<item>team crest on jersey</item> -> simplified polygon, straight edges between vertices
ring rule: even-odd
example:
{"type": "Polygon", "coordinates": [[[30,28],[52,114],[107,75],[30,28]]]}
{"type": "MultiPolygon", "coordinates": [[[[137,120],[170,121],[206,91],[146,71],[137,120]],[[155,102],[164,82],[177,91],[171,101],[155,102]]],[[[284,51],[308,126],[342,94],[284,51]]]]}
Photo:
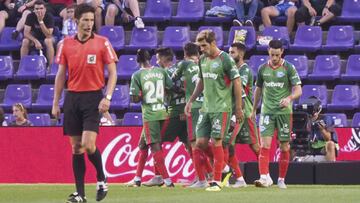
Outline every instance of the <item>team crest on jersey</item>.
{"type": "Polygon", "coordinates": [[[221,130],[220,120],[218,119],[216,119],[213,124],[213,128],[217,130],[221,130]]]}
{"type": "Polygon", "coordinates": [[[284,76],[285,75],[284,72],[277,72],[277,74],[276,74],[278,78],[280,78],[284,76]]]}
{"type": "Polygon", "coordinates": [[[221,64],[214,62],[216,63],[213,63],[211,64],[211,68],[215,69],[219,67],[220,65],[221,64]]]}
{"type": "Polygon", "coordinates": [[[87,54],[87,63],[90,64],[96,64],[96,55],[89,54],[88,56],[87,54]]]}

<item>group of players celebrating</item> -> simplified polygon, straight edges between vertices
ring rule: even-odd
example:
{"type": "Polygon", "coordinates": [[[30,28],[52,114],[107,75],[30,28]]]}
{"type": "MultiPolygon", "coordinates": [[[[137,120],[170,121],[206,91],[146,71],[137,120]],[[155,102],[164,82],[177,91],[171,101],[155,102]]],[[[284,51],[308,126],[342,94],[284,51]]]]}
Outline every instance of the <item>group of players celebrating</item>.
{"type": "Polygon", "coordinates": [[[269,174],[269,151],[275,130],[280,144],[279,177],[277,184],[279,188],[286,188],[285,180],[289,159],[289,144],[292,125],[292,101],[300,96],[302,92],[300,79],[293,65],[282,59],[283,49],[281,41],[273,39],[269,44],[268,50],[270,58],[268,62],[260,66],[257,75],[254,99],[252,93],[254,79],[250,68],[244,61],[246,46],[240,43],[235,43],[230,46],[228,54],[217,47],[215,33],[210,30],[205,30],[198,33],[195,43],[187,43],[184,47],[184,59],[173,65],[174,54],[170,48],[160,48],[156,50],[157,64],[161,67],[155,67],[149,64],[151,57],[148,51],[140,49],[137,53],[137,61],[141,68],[132,75],[130,90],[131,102],[142,102],[143,128],[139,144],[140,152],[135,178],[127,185],[137,187],[141,185],[175,187],[166,170],[161,144],[165,142],[173,142],[177,137],[183,143],[193,162],[197,179],[187,187],[194,188],[204,188],[208,191],[220,191],[228,182],[230,172],[222,181],[222,173],[232,171],[237,179],[231,187],[246,187],[247,185],[242,175],[234,149],[235,141],[248,144],[258,158],[260,178],[254,182],[256,187],[268,187],[274,184],[269,174]],[[148,155],[149,147],[153,156],[154,162],[154,177],[146,182],[142,183],[141,178],[148,155]],[[255,120],[256,110],[262,96],[262,103],[259,126],[260,134],[260,144],[255,120]]]}

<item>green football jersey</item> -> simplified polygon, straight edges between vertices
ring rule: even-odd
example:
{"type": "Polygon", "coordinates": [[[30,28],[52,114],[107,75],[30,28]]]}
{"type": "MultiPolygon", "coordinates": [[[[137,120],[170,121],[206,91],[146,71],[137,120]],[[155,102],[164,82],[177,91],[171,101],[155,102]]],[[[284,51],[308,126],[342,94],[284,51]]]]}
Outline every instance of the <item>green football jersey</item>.
{"type": "Polygon", "coordinates": [[[172,89],[173,84],[169,76],[165,70],[157,67],[151,68],[142,68],[134,73],[131,78],[130,93],[131,96],[138,96],[142,97],[142,111],[143,121],[149,121],[164,120],[169,116],[167,112],[164,104],[165,96],[165,89],[172,89]]]}
{"type": "MultiPolygon", "coordinates": [[[[196,86],[196,84],[199,78],[198,79],[199,68],[198,64],[197,64],[191,60],[181,60],[177,65],[177,67],[172,77],[176,80],[180,80],[182,82],[185,89],[185,94],[186,102],[188,102],[196,86]]],[[[192,107],[192,109],[199,108],[203,107],[202,106],[203,97],[202,94],[193,102],[192,107]]]]}
{"type": "Polygon", "coordinates": [[[253,104],[252,100],[253,92],[252,93],[253,85],[254,81],[252,72],[248,65],[249,64],[243,63],[239,68],[239,72],[243,87],[243,91],[245,92],[245,98],[243,99],[244,105],[244,115],[245,117],[249,117],[253,109],[253,104]]]}
{"type": "MultiPolygon", "coordinates": [[[[168,100],[169,100],[169,108],[170,117],[174,117],[179,116],[179,115],[184,113],[185,104],[186,104],[185,98],[185,94],[181,93],[170,92],[168,100]]],[[[176,70],[176,66],[173,66],[167,69],[166,70],[170,78],[176,70]]],[[[181,81],[176,81],[175,84],[178,87],[183,88],[183,85],[181,81]]]]}
{"type": "Polygon", "coordinates": [[[232,112],[232,80],[239,77],[239,72],[236,67],[234,60],[225,52],[221,51],[218,56],[212,59],[208,57],[202,56],[200,60],[199,78],[203,79],[204,87],[203,93],[204,97],[204,100],[202,108],[203,112],[232,112]]]}
{"type": "Polygon", "coordinates": [[[292,91],[292,87],[296,85],[301,85],[301,81],[295,68],[293,65],[285,60],[283,60],[283,64],[276,68],[270,67],[269,62],[260,66],[257,77],[256,86],[262,88],[262,101],[261,114],[288,114],[292,113],[292,102],[288,107],[284,108],[280,108],[280,100],[287,97],[291,95],[292,91]]]}

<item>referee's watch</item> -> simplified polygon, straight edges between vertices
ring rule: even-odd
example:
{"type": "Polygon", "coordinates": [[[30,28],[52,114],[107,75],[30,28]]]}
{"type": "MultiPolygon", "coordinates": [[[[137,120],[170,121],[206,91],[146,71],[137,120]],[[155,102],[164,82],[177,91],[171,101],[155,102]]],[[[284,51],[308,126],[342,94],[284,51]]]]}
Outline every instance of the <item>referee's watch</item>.
{"type": "Polygon", "coordinates": [[[112,97],[112,95],[106,95],[105,98],[106,99],[110,101],[111,101],[112,97]]]}

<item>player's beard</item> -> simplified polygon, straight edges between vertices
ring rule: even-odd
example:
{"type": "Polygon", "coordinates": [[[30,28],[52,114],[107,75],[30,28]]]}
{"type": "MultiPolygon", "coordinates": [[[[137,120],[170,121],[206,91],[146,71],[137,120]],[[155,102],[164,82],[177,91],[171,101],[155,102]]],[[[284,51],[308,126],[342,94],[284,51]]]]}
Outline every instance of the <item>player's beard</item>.
{"type": "Polygon", "coordinates": [[[236,64],[239,63],[240,59],[240,57],[238,56],[234,58],[233,58],[236,64]]]}

